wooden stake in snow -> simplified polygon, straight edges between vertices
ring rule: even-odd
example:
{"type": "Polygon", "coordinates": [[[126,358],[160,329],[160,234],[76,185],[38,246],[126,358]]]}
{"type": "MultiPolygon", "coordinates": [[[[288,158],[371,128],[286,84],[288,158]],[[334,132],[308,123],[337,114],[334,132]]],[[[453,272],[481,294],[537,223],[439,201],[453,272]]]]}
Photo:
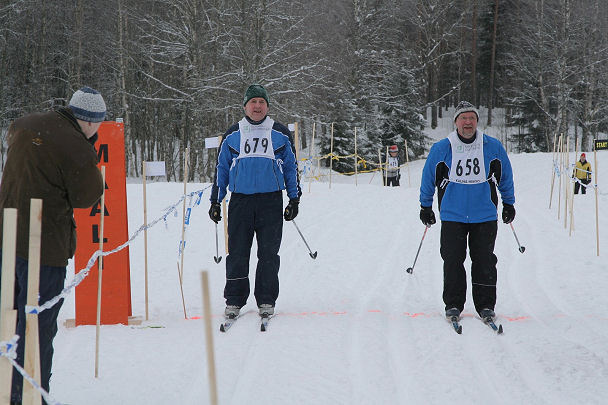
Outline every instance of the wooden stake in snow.
{"type": "Polygon", "coordinates": [[[551,209],[552,202],[552,198],[554,186],[555,174],[555,169],[556,157],[555,159],[556,153],[556,140],[557,136],[555,133],[553,143],[552,167],[552,171],[551,188],[550,194],[549,209],[551,209]]]}
{"type": "Polygon", "coordinates": [[[213,331],[211,321],[212,315],[211,315],[210,292],[208,276],[208,271],[204,270],[201,272],[202,280],[202,293],[205,328],[206,344],[206,348],[208,364],[210,403],[212,405],[218,405],[217,385],[216,372],[214,356],[213,331]]]}
{"type": "Polygon", "coordinates": [[[406,163],[408,175],[408,187],[411,187],[411,180],[409,162],[409,155],[408,151],[407,140],[404,141],[405,145],[405,151],[406,163]]]}
{"type": "MultiPolygon", "coordinates": [[[[10,341],[15,333],[16,329],[17,316],[17,312],[14,308],[14,292],[15,272],[9,270],[15,268],[16,250],[17,218],[17,210],[13,208],[5,208],[3,214],[2,270],[1,275],[0,308],[0,341],[10,341]]],[[[7,358],[0,358],[0,405],[9,405],[10,401],[13,367],[7,358]]],[[[23,336],[17,344],[22,344],[23,336]]]]}
{"type": "MultiPolygon", "coordinates": [[[[26,305],[33,306],[38,306],[40,267],[41,229],[42,203],[42,199],[31,199],[30,208],[29,244],[28,263],[28,281],[26,305]]],[[[38,314],[26,314],[26,319],[25,342],[20,341],[20,344],[25,344],[24,367],[25,371],[40,385],[41,379],[40,362],[39,341],[38,318],[38,314]]],[[[23,384],[23,394],[22,403],[25,405],[40,405],[42,401],[40,393],[30,384],[23,384]]]]}
{"type": "Polygon", "coordinates": [[[330,160],[329,181],[329,189],[331,189],[332,181],[332,177],[333,157],[333,147],[334,139],[333,135],[334,131],[334,124],[332,121],[331,125],[330,144],[330,160]]]}
{"type": "MultiPolygon", "coordinates": [[[[313,122],[312,137],[312,142],[310,148],[310,165],[309,182],[309,186],[308,190],[310,194],[311,190],[311,184],[313,176],[313,166],[314,164],[312,159],[316,155],[314,154],[315,150],[315,138],[316,122],[313,122]]],[[[320,161],[320,159],[317,160],[320,161]]]]}
{"type": "MultiPolygon", "coordinates": [[[[98,378],[99,372],[99,357],[100,335],[101,302],[102,292],[103,255],[101,253],[98,259],[98,289],[97,302],[96,325],[96,338],[95,361],[95,378],[98,378]]],[[[104,190],[101,197],[100,204],[100,218],[99,251],[103,253],[104,227],[105,201],[105,166],[101,166],[102,182],[104,185],[104,190]]]]}
{"type": "Polygon", "coordinates": [[[384,185],[387,186],[388,184],[388,163],[389,151],[389,147],[387,144],[386,149],[385,167],[384,178],[384,185]]]}
{"type": "Polygon", "coordinates": [[[356,187],[358,185],[357,181],[358,167],[357,169],[358,164],[357,147],[357,127],[355,127],[354,134],[355,153],[354,154],[354,165],[355,179],[355,183],[356,187]]]}
{"type": "Polygon", "coordinates": [[[595,173],[593,175],[595,176],[594,187],[595,191],[596,225],[596,246],[597,256],[599,257],[600,253],[599,246],[599,222],[598,215],[599,217],[598,196],[598,190],[597,186],[598,182],[598,170],[597,147],[597,142],[598,141],[594,140],[594,169],[595,173]]]}

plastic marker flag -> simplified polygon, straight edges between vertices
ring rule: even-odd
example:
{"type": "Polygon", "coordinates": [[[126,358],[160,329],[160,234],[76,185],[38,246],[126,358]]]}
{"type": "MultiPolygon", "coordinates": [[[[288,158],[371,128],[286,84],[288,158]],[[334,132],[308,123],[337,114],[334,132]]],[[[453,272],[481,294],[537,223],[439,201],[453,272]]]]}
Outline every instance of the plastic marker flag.
{"type": "Polygon", "coordinates": [[[146,176],[166,176],[165,162],[163,161],[155,161],[151,162],[145,162],[146,176]]]}
{"type": "Polygon", "coordinates": [[[219,138],[220,137],[217,136],[213,137],[205,138],[205,148],[208,149],[214,148],[218,148],[220,143],[219,138]]]}

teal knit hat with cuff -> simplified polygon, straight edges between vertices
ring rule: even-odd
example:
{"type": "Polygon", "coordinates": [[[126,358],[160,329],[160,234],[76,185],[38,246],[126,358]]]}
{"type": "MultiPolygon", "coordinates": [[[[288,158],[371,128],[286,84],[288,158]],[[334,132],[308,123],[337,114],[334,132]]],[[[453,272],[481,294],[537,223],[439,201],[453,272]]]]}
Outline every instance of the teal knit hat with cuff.
{"type": "Polygon", "coordinates": [[[246,105],[249,100],[253,98],[260,97],[264,99],[265,99],[266,103],[269,104],[269,100],[268,95],[266,90],[262,85],[256,84],[251,84],[247,89],[245,93],[243,106],[244,105],[246,105]]]}

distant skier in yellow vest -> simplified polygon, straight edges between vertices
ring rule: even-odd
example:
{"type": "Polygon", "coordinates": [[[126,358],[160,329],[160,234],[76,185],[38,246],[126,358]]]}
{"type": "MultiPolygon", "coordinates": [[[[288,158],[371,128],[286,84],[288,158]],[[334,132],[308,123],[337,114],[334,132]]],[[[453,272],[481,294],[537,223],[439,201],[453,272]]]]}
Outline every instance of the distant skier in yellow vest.
{"type": "Polygon", "coordinates": [[[581,194],[586,194],[586,185],[591,182],[591,167],[590,163],[586,161],[586,157],[585,153],[582,153],[578,162],[577,160],[572,177],[579,180],[575,182],[574,190],[574,194],[578,194],[579,188],[581,189],[581,194]]]}

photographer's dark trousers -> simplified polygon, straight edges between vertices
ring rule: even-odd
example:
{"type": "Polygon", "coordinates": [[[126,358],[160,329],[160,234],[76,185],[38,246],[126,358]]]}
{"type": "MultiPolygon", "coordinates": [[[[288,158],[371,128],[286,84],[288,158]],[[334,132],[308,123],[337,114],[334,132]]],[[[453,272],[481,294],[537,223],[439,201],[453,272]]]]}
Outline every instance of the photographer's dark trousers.
{"type": "Polygon", "coordinates": [[[577,181],[574,186],[574,194],[578,194],[580,187],[581,193],[582,194],[586,194],[586,184],[587,186],[590,182],[590,180],[582,180],[581,178],[580,183],[577,181]],[[584,184],[579,184],[582,183],[584,184]]]}
{"type": "MultiPolygon", "coordinates": [[[[41,385],[48,393],[51,374],[52,362],[54,352],[53,341],[58,330],[57,325],[57,318],[61,307],[63,303],[63,299],[51,308],[43,311],[38,316],[41,380],[41,385]]],[[[17,329],[16,333],[20,336],[17,349],[17,361],[22,367],[24,362],[25,334],[25,305],[27,300],[28,266],[28,261],[16,256],[15,279],[15,306],[18,311],[17,329]]],[[[43,304],[52,298],[60,294],[63,289],[66,273],[66,267],[43,266],[40,269],[39,296],[39,304],[43,304]]],[[[21,403],[23,384],[23,378],[19,372],[13,369],[11,401],[21,403]]],[[[0,263],[2,255],[0,250],[0,263]]],[[[43,399],[42,403],[47,404],[43,399]]]]}
{"type": "Polygon", "coordinates": [[[478,312],[485,308],[494,309],[496,301],[496,289],[497,273],[496,269],[497,257],[493,254],[497,230],[497,221],[492,221],[480,223],[466,223],[442,221],[441,230],[441,255],[444,262],[444,285],[443,298],[446,309],[457,307],[462,313],[466,298],[467,281],[464,263],[466,256],[468,238],[469,252],[472,264],[471,268],[472,294],[475,307],[478,312]]]}
{"type": "Polygon", "coordinates": [[[246,304],[250,291],[249,276],[249,264],[250,254],[254,233],[256,236],[258,261],[256,270],[254,295],[258,306],[262,304],[269,304],[274,305],[279,293],[279,282],[278,275],[280,264],[280,259],[278,254],[282,238],[283,218],[283,210],[282,191],[256,194],[249,195],[237,193],[232,193],[230,198],[228,214],[228,248],[229,253],[226,259],[226,282],[224,293],[227,305],[236,305],[241,307],[246,304]]]}

